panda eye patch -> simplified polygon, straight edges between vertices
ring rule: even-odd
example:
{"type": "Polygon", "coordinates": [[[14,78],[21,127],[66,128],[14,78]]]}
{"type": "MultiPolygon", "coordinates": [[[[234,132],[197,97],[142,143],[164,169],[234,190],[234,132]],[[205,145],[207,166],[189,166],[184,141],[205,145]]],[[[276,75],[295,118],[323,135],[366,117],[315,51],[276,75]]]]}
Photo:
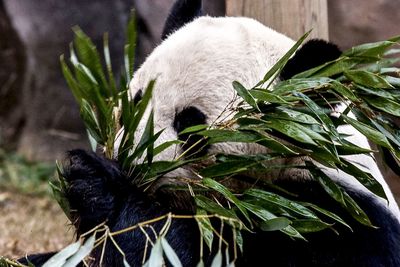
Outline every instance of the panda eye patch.
{"type": "Polygon", "coordinates": [[[182,146],[183,150],[191,149],[191,152],[187,153],[190,155],[195,155],[197,156],[204,155],[207,149],[206,142],[203,137],[192,133],[190,134],[178,134],[181,132],[187,128],[193,126],[202,124],[206,124],[206,120],[207,118],[205,114],[197,108],[193,106],[190,106],[185,108],[181,111],[175,115],[173,126],[178,135],[178,139],[185,142],[182,146]]]}
{"type": "Polygon", "coordinates": [[[142,98],[142,90],[138,90],[135,95],[133,99],[134,104],[137,104],[142,98]]]}

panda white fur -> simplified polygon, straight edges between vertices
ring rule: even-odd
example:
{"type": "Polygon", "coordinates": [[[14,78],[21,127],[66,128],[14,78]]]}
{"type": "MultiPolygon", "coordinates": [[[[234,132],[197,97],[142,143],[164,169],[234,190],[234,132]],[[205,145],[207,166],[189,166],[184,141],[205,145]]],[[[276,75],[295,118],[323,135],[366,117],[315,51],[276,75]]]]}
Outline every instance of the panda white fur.
{"type": "MultiPolygon", "coordinates": [[[[263,76],[294,44],[293,40],[249,18],[222,18],[200,17],[201,0],[177,0],[168,19],[163,34],[164,40],[145,61],[135,74],[130,84],[130,91],[133,101],[138,101],[150,80],[157,79],[150,106],[154,111],[155,131],[165,129],[157,143],[186,137],[178,136],[179,132],[188,126],[213,122],[235,96],[231,83],[236,79],[249,88],[256,84],[263,76]]],[[[365,211],[377,229],[364,226],[358,223],[324,193],[317,183],[307,178],[307,172],[293,171],[278,171],[266,173],[263,178],[272,180],[277,184],[296,193],[301,200],[311,201],[338,214],[350,224],[354,232],[340,228],[340,236],[328,230],[306,235],[308,242],[290,239],[280,233],[268,232],[243,233],[244,251],[236,261],[236,266],[294,266],[315,267],[337,266],[400,267],[400,239],[399,210],[390,191],[372,157],[359,155],[348,158],[367,168],[383,186],[389,200],[389,205],[383,200],[373,195],[351,177],[332,169],[323,168],[326,173],[345,187],[347,191],[365,211]]],[[[78,150],[70,152],[64,175],[69,187],[66,196],[73,212],[74,224],[78,234],[83,233],[105,220],[112,231],[122,229],[136,223],[162,215],[169,211],[179,212],[161,200],[155,201],[132,186],[116,164],[93,154],[78,150]]],[[[185,266],[195,266],[199,259],[199,234],[197,224],[185,220],[175,220],[172,224],[167,238],[185,266]]],[[[323,41],[310,41],[297,52],[281,75],[284,80],[299,72],[333,59],[340,55],[336,47],[323,41]]],[[[116,240],[125,253],[127,261],[133,266],[139,266],[142,259],[145,239],[141,233],[134,232],[117,236],[116,240]]],[[[258,146],[238,143],[207,146],[205,153],[225,152],[242,154],[262,152],[258,146]]],[[[154,190],[166,184],[176,183],[176,177],[193,177],[190,168],[181,168],[162,177],[154,190]]],[[[108,245],[103,260],[104,266],[122,266],[122,257],[112,245],[108,245]]],[[[350,134],[349,141],[364,147],[369,147],[366,138],[349,126],[344,126],[339,131],[350,134]]],[[[182,152],[184,148],[178,146],[170,148],[158,156],[157,160],[171,160],[182,152]]],[[[54,254],[29,255],[29,260],[39,265],[54,254]]],[[[98,266],[101,252],[98,248],[92,254],[93,261],[89,266],[98,266]]],[[[216,252],[204,253],[206,264],[210,264],[216,252]]],[[[136,135],[141,136],[144,127],[143,121],[136,135]]],[[[155,230],[163,226],[155,224],[155,230]]]]}
{"type": "MultiPolygon", "coordinates": [[[[142,94],[143,90],[151,80],[156,79],[153,97],[149,106],[154,112],[155,132],[165,129],[156,144],[178,139],[178,131],[185,128],[176,129],[176,119],[183,121],[186,127],[193,126],[197,124],[210,124],[217,121],[223,111],[235,97],[235,92],[232,87],[232,81],[236,80],[242,83],[245,87],[250,88],[259,82],[266,73],[294,44],[293,40],[265,26],[253,19],[241,17],[222,17],[218,18],[204,16],[196,19],[173,32],[156,48],[134,75],[129,87],[132,99],[142,94]],[[205,121],[198,119],[198,112],[184,112],[192,107],[204,114],[205,121]]],[[[400,216],[399,209],[389,188],[381,174],[373,157],[365,155],[348,156],[351,162],[358,163],[359,167],[367,166],[366,171],[370,172],[383,186],[389,201],[389,206],[398,219],[400,216]]],[[[216,144],[208,149],[209,154],[221,152],[235,154],[264,153],[261,146],[241,143],[216,144]]],[[[357,180],[346,174],[332,169],[323,169],[330,177],[355,189],[367,191],[357,180]]],[[[370,148],[367,139],[351,126],[341,126],[338,131],[351,136],[347,140],[364,148],[370,148]]],[[[298,171],[294,173],[281,173],[278,171],[265,174],[265,179],[277,179],[290,176],[299,179],[307,179],[307,173],[298,171]]],[[[171,160],[182,154],[182,147],[175,145],[157,156],[156,160],[171,160]]],[[[191,170],[179,169],[166,175],[159,183],[173,183],[176,176],[193,177],[191,170]]],[[[139,141],[147,120],[143,120],[135,139],[139,141]]],[[[321,55],[316,51],[308,57],[330,57],[321,55]]],[[[321,42],[322,50],[324,45],[331,45],[321,42]]],[[[382,206],[386,203],[381,198],[382,206]]]]}

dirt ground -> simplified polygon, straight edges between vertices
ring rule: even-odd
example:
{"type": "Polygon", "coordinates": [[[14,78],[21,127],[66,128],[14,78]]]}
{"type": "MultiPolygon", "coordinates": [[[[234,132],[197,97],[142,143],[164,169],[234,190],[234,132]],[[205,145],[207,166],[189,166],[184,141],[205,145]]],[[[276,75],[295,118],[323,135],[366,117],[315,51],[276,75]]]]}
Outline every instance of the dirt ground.
{"type": "Polygon", "coordinates": [[[32,253],[51,251],[63,248],[74,240],[72,227],[68,224],[68,220],[56,202],[48,196],[31,196],[0,189],[0,256],[4,256],[10,258],[17,258],[32,253]]]}

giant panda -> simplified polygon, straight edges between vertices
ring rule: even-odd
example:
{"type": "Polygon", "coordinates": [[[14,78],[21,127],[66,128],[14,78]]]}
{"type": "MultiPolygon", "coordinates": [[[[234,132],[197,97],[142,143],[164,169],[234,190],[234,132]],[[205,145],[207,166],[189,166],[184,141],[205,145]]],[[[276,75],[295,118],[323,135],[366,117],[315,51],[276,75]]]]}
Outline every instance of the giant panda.
{"type": "MultiPolygon", "coordinates": [[[[257,83],[263,76],[294,44],[293,40],[249,18],[215,18],[202,16],[201,0],[178,0],[174,5],[165,25],[162,42],[135,73],[129,87],[132,101],[139,101],[148,82],[157,79],[150,106],[154,111],[155,130],[165,129],[157,142],[181,139],[187,142],[170,148],[158,156],[157,160],[170,160],[184,150],[187,144],[194,144],[193,137],[178,134],[185,128],[194,125],[212,123],[236,95],[230,84],[236,79],[249,88],[257,83]]],[[[360,155],[349,158],[366,167],[383,186],[388,197],[389,204],[366,190],[349,175],[320,166],[329,176],[344,187],[349,195],[359,204],[368,215],[376,229],[359,224],[331,199],[324,192],[318,183],[308,178],[305,171],[273,171],[266,173],[263,178],[295,193],[297,200],[311,201],[339,215],[352,226],[353,231],[339,228],[340,235],[328,230],[306,235],[307,241],[295,240],[276,232],[243,232],[243,251],[235,262],[235,266],[337,266],[400,267],[400,236],[399,211],[392,194],[379,171],[373,157],[360,155]]],[[[132,185],[116,161],[107,160],[101,156],[81,150],[70,151],[63,172],[69,186],[66,195],[69,202],[74,225],[78,236],[105,221],[112,232],[164,214],[168,212],[184,213],[191,209],[182,204],[182,200],[175,201],[161,189],[166,185],[176,183],[176,177],[192,178],[191,168],[181,168],[167,174],[152,187],[152,197],[132,185]]],[[[285,80],[300,72],[337,58],[341,53],[335,45],[319,40],[311,40],[300,48],[281,72],[280,79],[285,80]]],[[[167,238],[184,266],[195,266],[199,261],[200,237],[198,227],[194,220],[173,220],[167,238]]],[[[138,230],[116,236],[116,240],[125,254],[127,262],[132,266],[141,266],[146,239],[138,230]]],[[[228,143],[199,147],[199,153],[259,153],[261,148],[256,146],[238,143],[228,143]]],[[[103,259],[103,266],[123,266],[123,257],[112,244],[108,244],[103,259]]],[[[349,126],[341,126],[340,132],[349,134],[349,140],[363,147],[369,147],[366,138],[349,126]]],[[[28,259],[36,265],[41,265],[55,253],[30,255],[20,261],[26,263],[28,259]]],[[[101,256],[101,248],[92,252],[89,266],[98,266],[101,256]]],[[[203,254],[207,267],[211,263],[216,251],[203,254]]],[[[140,136],[145,127],[144,121],[136,134],[140,136]]],[[[155,229],[160,229],[162,225],[154,224],[155,229]]],[[[121,140],[116,139],[116,148],[121,140]]]]}

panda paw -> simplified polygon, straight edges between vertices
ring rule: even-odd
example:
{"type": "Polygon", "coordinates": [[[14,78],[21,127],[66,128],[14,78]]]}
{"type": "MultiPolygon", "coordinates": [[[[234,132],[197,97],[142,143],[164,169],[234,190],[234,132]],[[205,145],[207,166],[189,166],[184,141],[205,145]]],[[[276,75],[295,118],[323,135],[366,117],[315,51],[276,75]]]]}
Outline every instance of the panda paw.
{"type": "Polygon", "coordinates": [[[81,150],[73,150],[68,152],[63,174],[67,184],[66,197],[69,203],[73,222],[77,230],[78,235],[87,231],[99,224],[106,221],[113,216],[119,201],[122,197],[129,186],[125,177],[116,162],[109,160],[94,153],[81,150]]]}

